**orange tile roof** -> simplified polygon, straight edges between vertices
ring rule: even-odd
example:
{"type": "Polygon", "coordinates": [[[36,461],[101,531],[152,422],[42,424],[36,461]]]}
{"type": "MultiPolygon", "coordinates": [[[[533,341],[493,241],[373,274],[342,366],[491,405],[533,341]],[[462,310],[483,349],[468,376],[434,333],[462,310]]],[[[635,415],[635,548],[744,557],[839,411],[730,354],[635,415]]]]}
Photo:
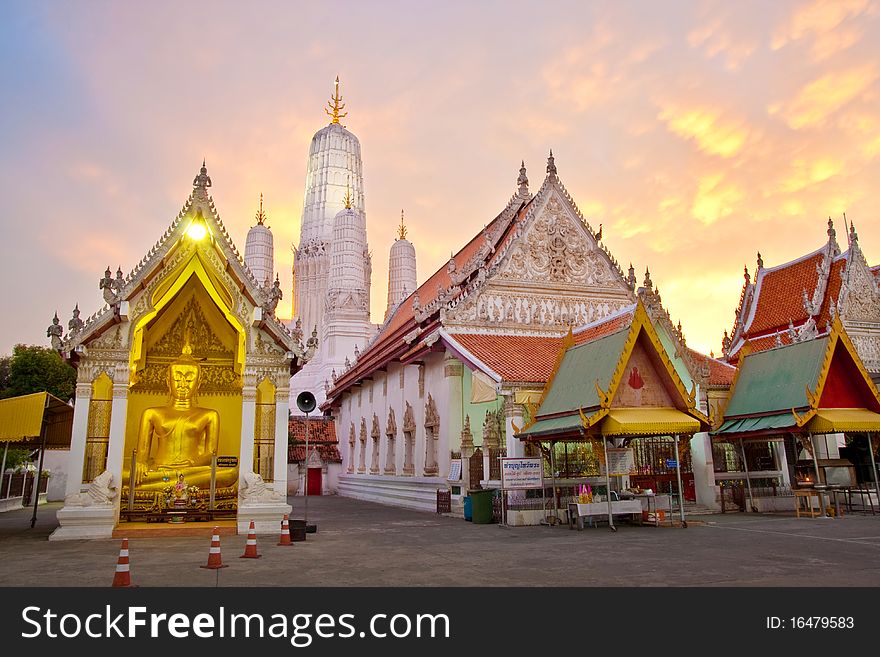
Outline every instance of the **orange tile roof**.
{"type": "Polygon", "coordinates": [[[606,336],[630,325],[632,321],[635,309],[635,306],[631,306],[608,318],[598,321],[575,330],[573,334],[575,346],[581,344],[606,336]]]}
{"type": "Polygon", "coordinates": [[[756,286],[756,298],[752,303],[754,307],[752,320],[745,328],[745,334],[749,336],[758,335],[770,330],[787,327],[790,320],[796,324],[807,320],[808,316],[803,304],[803,289],[811,299],[818,282],[817,266],[823,261],[823,248],[805,257],[778,267],[758,270],[756,286]]]}
{"type": "MultiPolygon", "coordinates": [[[[310,444],[314,443],[335,444],[338,442],[336,435],[334,421],[330,418],[319,417],[317,418],[309,417],[309,440],[310,444]]],[[[295,416],[289,419],[289,441],[295,443],[305,442],[305,416],[295,416]]]]}
{"type": "Polygon", "coordinates": [[[733,381],[736,369],[733,365],[701,353],[688,347],[688,351],[696,362],[700,365],[708,365],[709,369],[708,385],[713,386],[725,386],[729,387],[733,381]]]}
{"type": "Polygon", "coordinates": [[[544,383],[550,375],[562,342],[562,337],[511,335],[460,334],[449,335],[461,346],[506,381],[544,383]]]}
{"type": "MultiPolygon", "coordinates": [[[[502,334],[480,334],[450,333],[449,336],[470,354],[488,367],[506,382],[545,383],[551,374],[563,340],[562,336],[537,336],[502,334]]],[[[579,345],[605,336],[627,327],[631,323],[634,310],[634,305],[609,318],[597,321],[573,331],[574,344],[579,345]]]]}

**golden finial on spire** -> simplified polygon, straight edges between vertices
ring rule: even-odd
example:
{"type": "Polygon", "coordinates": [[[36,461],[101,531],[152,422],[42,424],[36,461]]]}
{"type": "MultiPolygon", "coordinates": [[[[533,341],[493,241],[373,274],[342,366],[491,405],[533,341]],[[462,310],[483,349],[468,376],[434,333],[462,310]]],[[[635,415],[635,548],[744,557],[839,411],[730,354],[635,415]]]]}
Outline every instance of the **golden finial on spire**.
{"type": "Polygon", "coordinates": [[[352,200],[350,186],[350,178],[347,178],[346,193],[345,197],[343,199],[344,207],[347,209],[351,209],[352,205],[352,200]]]}
{"type": "Polygon", "coordinates": [[[406,240],[407,230],[404,223],[404,211],[402,208],[401,213],[401,217],[398,236],[398,240],[406,240]]]}
{"type": "Polygon", "coordinates": [[[339,93],[339,78],[337,75],[335,82],[335,94],[328,103],[329,109],[325,108],[325,112],[331,117],[331,124],[340,124],[340,118],[347,116],[347,112],[341,113],[345,106],[339,93]]]}
{"type": "Polygon", "coordinates": [[[263,210],[263,195],[261,192],[260,197],[260,207],[258,212],[255,217],[259,225],[264,225],[265,220],[266,216],[263,210]]]}

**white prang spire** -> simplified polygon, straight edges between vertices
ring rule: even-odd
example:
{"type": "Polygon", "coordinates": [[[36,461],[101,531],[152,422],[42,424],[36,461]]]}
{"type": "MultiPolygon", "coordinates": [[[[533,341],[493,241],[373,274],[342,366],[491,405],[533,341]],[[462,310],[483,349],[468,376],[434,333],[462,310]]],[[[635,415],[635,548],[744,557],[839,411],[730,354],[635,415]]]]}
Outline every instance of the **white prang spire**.
{"type": "Polygon", "coordinates": [[[416,255],[414,245],[406,239],[407,231],[404,222],[404,213],[401,209],[401,220],[397,238],[391,247],[389,257],[388,295],[385,319],[400,302],[417,289],[416,255]]]}
{"type": "Polygon", "coordinates": [[[267,288],[271,286],[274,273],[274,241],[270,228],[265,224],[266,216],[263,210],[263,196],[261,192],[260,199],[260,208],[256,215],[257,224],[248,231],[245,247],[245,263],[259,284],[267,288]]]}
{"type": "Polygon", "coordinates": [[[300,241],[295,253],[294,268],[294,316],[301,319],[303,328],[309,331],[316,327],[321,335],[330,263],[328,258],[333,232],[333,219],[344,208],[346,193],[350,194],[352,207],[365,216],[361,148],[357,137],[346,129],[338,120],[346,114],[339,112],[344,106],[336,80],[336,92],[330,103],[331,123],[320,130],[313,137],[310,148],[304,196],[300,241]]]}

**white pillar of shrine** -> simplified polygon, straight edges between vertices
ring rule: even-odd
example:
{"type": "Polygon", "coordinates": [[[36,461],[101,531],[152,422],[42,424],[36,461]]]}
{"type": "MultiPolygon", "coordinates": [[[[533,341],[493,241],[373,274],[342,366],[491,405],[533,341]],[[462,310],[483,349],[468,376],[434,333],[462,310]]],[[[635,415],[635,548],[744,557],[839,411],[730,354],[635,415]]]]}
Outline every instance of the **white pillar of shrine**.
{"type": "MultiPolygon", "coordinates": [[[[127,366],[117,367],[117,374],[114,378],[107,458],[107,469],[119,483],[117,487],[120,491],[127,482],[121,481],[125,456],[125,435],[129,386],[128,381],[120,382],[120,370],[125,371],[125,379],[129,378],[127,366]]],[[[116,505],[118,510],[121,496],[116,496],[116,505]]],[[[80,466],[80,478],[82,471],[80,466]]]]}
{"type": "Polygon", "coordinates": [[[84,468],[85,454],[92,387],[89,382],[78,382],[76,386],[74,411],[70,450],[68,458],[68,468],[65,497],[69,495],[79,493],[82,485],[82,476],[84,468]]]}
{"type": "Polygon", "coordinates": [[[275,395],[275,420],[274,443],[274,489],[286,497],[287,493],[288,449],[290,389],[286,386],[276,388],[275,395]]]}

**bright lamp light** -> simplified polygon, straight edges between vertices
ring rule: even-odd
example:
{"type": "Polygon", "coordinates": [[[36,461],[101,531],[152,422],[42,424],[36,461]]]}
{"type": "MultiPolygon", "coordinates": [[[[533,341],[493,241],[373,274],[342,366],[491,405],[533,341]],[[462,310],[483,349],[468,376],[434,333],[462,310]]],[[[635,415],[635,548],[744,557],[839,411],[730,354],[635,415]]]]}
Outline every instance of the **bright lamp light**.
{"type": "Polygon", "coordinates": [[[187,230],[187,235],[191,238],[195,240],[202,240],[207,234],[207,229],[203,223],[193,221],[195,222],[191,223],[187,230]]]}

